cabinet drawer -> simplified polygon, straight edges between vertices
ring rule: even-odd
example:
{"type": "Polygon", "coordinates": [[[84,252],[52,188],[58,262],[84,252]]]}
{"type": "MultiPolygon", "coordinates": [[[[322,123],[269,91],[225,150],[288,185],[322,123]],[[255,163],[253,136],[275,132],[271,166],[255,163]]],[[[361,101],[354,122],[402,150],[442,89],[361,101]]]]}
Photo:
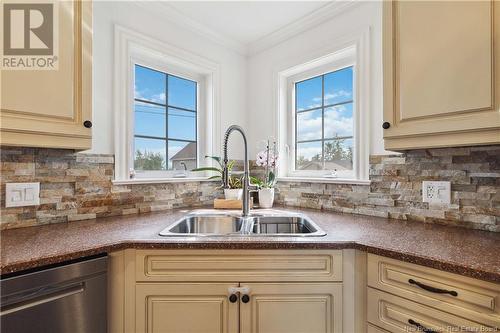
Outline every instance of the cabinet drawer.
{"type": "Polygon", "coordinates": [[[368,286],[376,288],[412,300],[416,302],[471,319],[493,326],[498,326],[500,321],[500,285],[495,284],[433,269],[418,265],[369,254],[368,259],[368,286]]]}
{"type": "Polygon", "coordinates": [[[338,281],[342,281],[342,251],[298,250],[212,250],[205,251],[193,250],[160,250],[156,251],[146,250],[137,250],[136,255],[136,281],[250,281],[338,281]]]}
{"type": "Polygon", "coordinates": [[[372,288],[368,288],[368,309],[367,313],[368,321],[373,324],[390,332],[404,332],[421,331],[425,332],[431,330],[437,332],[487,332],[494,331],[494,328],[490,326],[485,326],[474,321],[466,319],[401,298],[372,288]]]}

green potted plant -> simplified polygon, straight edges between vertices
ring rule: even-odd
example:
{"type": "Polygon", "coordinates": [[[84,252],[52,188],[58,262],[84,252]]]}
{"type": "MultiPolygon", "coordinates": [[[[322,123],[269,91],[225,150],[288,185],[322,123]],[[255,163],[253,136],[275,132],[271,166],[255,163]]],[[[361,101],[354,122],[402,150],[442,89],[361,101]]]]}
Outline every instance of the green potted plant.
{"type": "MultiPolygon", "coordinates": [[[[228,162],[227,168],[229,172],[228,189],[224,189],[224,193],[225,199],[232,200],[241,200],[243,194],[242,185],[242,181],[241,177],[237,177],[230,174],[236,161],[232,160],[228,162]]],[[[210,158],[215,161],[216,161],[219,167],[202,167],[191,170],[194,171],[209,171],[218,173],[208,178],[214,180],[221,180],[221,185],[217,188],[223,188],[224,185],[222,181],[223,170],[224,168],[220,157],[216,156],[205,156],[206,158],[210,158]]]]}
{"type": "Polygon", "coordinates": [[[265,167],[264,178],[251,177],[252,182],[259,187],[259,206],[262,208],[272,208],[274,201],[275,190],[276,180],[276,170],[278,159],[275,141],[271,149],[270,145],[268,140],[267,142],[265,150],[258,153],[256,157],[256,162],[257,166],[265,167]]]}

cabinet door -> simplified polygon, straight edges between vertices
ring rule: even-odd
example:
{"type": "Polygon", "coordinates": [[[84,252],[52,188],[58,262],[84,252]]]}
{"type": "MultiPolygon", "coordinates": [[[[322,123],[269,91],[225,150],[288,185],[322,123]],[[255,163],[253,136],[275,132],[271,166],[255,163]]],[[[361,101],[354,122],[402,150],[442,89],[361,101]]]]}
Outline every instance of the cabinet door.
{"type": "Polygon", "coordinates": [[[136,332],[161,333],[231,333],[238,331],[238,302],[231,303],[228,298],[228,288],[238,284],[194,283],[164,283],[160,284],[137,284],[136,289],[136,332]]]}
{"type": "Polygon", "coordinates": [[[386,149],[401,149],[500,143],[500,3],[492,1],[388,1],[384,3],[384,118],[384,136],[386,149]]]}
{"type": "Polygon", "coordinates": [[[53,45],[58,45],[56,54],[57,58],[57,69],[39,70],[22,70],[2,69],[1,74],[0,144],[7,145],[80,149],[86,149],[91,147],[91,122],[84,126],[84,122],[92,119],[92,1],[75,1],[58,1],[54,3],[54,14],[58,25],[54,24],[54,35],[57,40],[53,45]]]}
{"type": "Polygon", "coordinates": [[[309,333],[342,332],[342,283],[241,283],[241,286],[250,287],[248,304],[243,302],[243,297],[240,297],[241,333],[309,333]]]}

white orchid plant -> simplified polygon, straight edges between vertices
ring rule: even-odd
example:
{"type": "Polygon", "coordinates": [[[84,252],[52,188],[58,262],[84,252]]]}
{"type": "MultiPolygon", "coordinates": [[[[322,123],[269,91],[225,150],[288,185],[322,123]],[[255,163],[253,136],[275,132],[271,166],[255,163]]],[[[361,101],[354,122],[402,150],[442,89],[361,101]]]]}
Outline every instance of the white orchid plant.
{"type": "Polygon", "coordinates": [[[276,184],[276,172],[278,160],[278,156],[276,142],[273,142],[271,146],[269,139],[267,140],[266,149],[257,153],[256,158],[256,165],[265,168],[264,178],[251,177],[252,183],[256,185],[260,188],[273,188],[276,184]]]}

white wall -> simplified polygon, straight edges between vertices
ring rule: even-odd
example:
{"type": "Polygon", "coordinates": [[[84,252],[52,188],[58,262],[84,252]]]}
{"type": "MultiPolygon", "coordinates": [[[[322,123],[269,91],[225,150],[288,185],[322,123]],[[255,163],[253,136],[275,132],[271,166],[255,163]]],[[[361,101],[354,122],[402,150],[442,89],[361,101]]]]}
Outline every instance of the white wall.
{"type": "MultiPolygon", "coordinates": [[[[191,31],[183,28],[162,18],[161,13],[146,9],[147,5],[138,5],[133,2],[103,1],[94,1],[94,67],[93,71],[94,97],[93,153],[114,153],[113,96],[113,29],[115,23],[209,59],[221,65],[221,122],[220,126],[222,133],[230,124],[238,124],[246,128],[249,138],[251,158],[256,154],[258,142],[272,136],[276,137],[275,128],[274,79],[272,73],[284,63],[294,65],[309,61],[308,57],[313,55],[315,49],[324,49],[328,41],[370,26],[371,30],[371,66],[370,149],[370,154],[383,154],[382,123],[382,60],[381,37],[382,13],[381,2],[366,2],[355,6],[340,14],[331,20],[293,37],[269,49],[248,58],[191,31]]],[[[238,134],[234,134],[231,140],[230,153],[231,157],[242,158],[241,140],[238,134]]]]}
{"type": "MultiPolygon", "coordinates": [[[[334,40],[370,27],[371,70],[370,95],[370,131],[369,135],[370,149],[370,154],[383,154],[382,119],[382,8],[381,2],[366,2],[357,5],[338,15],[331,20],[293,37],[275,46],[249,58],[248,67],[248,84],[249,89],[247,109],[247,121],[250,132],[250,141],[255,142],[279,135],[275,131],[276,108],[275,104],[276,84],[275,74],[278,69],[286,69],[282,66],[292,67],[314,59],[319,56],[315,50],[326,50],[329,40],[334,40]]],[[[252,155],[257,152],[255,145],[252,149],[252,155]]]]}
{"type": "MultiPolygon", "coordinates": [[[[179,48],[201,56],[219,64],[221,71],[221,98],[220,102],[221,114],[221,131],[225,130],[231,123],[246,126],[246,57],[166,20],[158,13],[143,4],[139,5],[133,2],[112,1],[94,1],[93,15],[94,25],[93,52],[93,110],[93,144],[92,153],[99,153],[114,154],[113,98],[114,38],[113,36],[114,24],[118,24],[179,48]]],[[[241,145],[238,144],[241,139],[234,135],[231,155],[241,159],[241,145]]]]}

